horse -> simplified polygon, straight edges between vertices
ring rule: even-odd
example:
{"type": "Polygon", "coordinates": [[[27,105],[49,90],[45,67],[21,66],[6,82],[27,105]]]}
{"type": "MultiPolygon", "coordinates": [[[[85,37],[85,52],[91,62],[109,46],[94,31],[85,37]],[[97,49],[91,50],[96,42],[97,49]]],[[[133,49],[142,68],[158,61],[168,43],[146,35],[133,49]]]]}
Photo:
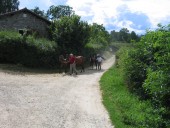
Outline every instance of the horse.
{"type": "Polygon", "coordinates": [[[93,70],[93,66],[94,64],[96,68],[96,70],[98,65],[97,58],[94,54],[94,56],[91,56],[90,59],[90,65],[92,68],[93,70]]]}
{"type": "Polygon", "coordinates": [[[85,72],[84,65],[85,61],[85,57],[81,56],[76,56],[75,59],[76,66],[80,66],[81,68],[81,72],[85,72]]]}
{"type": "MultiPolygon", "coordinates": [[[[76,66],[80,66],[81,68],[81,72],[82,72],[86,71],[84,69],[85,58],[82,56],[75,56],[75,60],[76,66]]],[[[59,56],[60,68],[61,71],[61,68],[65,68],[64,69],[66,73],[66,70],[69,64],[69,58],[65,58],[63,57],[65,56],[61,55],[59,56]]]]}
{"type": "Polygon", "coordinates": [[[60,55],[59,58],[60,68],[60,73],[61,71],[61,70],[63,67],[66,74],[66,70],[67,68],[69,63],[67,59],[65,59],[63,55],[60,55]]]}

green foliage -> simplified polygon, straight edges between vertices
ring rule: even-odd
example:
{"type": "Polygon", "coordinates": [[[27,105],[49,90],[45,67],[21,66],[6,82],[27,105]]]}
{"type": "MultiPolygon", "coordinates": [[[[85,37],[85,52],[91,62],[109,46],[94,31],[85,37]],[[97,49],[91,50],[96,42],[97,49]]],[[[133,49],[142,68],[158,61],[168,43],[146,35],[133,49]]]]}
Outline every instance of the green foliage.
{"type": "Polygon", "coordinates": [[[162,122],[161,125],[162,128],[169,126],[170,108],[169,109],[170,99],[170,80],[169,82],[170,74],[170,40],[170,32],[168,27],[160,27],[162,28],[155,30],[157,31],[148,31],[146,35],[141,38],[140,42],[134,44],[134,47],[124,50],[123,48],[117,55],[120,59],[118,62],[118,66],[120,66],[124,73],[124,77],[126,80],[129,89],[137,94],[143,99],[150,99],[154,108],[155,112],[158,112],[161,117],[162,122]]]}
{"type": "Polygon", "coordinates": [[[130,34],[131,40],[133,40],[138,41],[139,39],[139,38],[133,30],[130,34]]]}
{"type": "Polygon", "coordinates": [[[129,38],[129,30],[127,28],[123,28],[119,31],[119,35],[122,42],[123,41],[129,42],[130,41],[129,38]]]}
{"type": "Polygon", "coordinates": [[[142,87],[142,84],[146,78],[146,70],[147,66],[143,61],[147,60],[143,57],[143,49],[139,49],[138,51],[138,55],[136,52],[137,52],[134,47],[128,47],[130,48],[124,47],[119,50],[117,54],[118,58],[120,58],[117,63],[119,63],[118,64],[124,72],[124,77],[129,86],[128,86],[130,90],[137,93],[143,97],[144,99],[145,97],[145,92],[142,87]]]}
{"type": "Polygon", "coordinates": [[[51,31],[53,40],[57,43],[60,48],[61,51],[65,50],[69,53],[72,52],[76,54],[82,54],[82,50],[83,50],[87,41],[89,33],[88,34],[89,28],[89,27],[87,23],[82,21],[80,21],[80,17],[76,15],[73,15],[69,17],[63,17],[59,20],[55,21],[54,22],[51,26],[51,31]]]}
{"type": "MultiPolygon", "coordinates": [[[[161,128],[165,127],[164,122],[160,114],[160,111],[153,109],[151,104],[150,101],[140,101],[138,97],[128,91],[127,86],[124,81],[124,77],[123,74],[124,74],[120,67],[118,68],[115,66],[105,73],[102,77],[100,81],[103,98],[103,102],[108,111],[110,115],[110,117],[115,127],[116,128],[153,128],[153,127],[157,128],[161,128]]],[[[164,111],[163,107],[162,109],[161,107],[161,111],[164,111]]]]}
{"type": "Polygon", "coordinates": [[[39,52],[49,52],[47,51],[55,52],[56,45],[55,42],[52,42],[44,38],[36,39],[34,37],[30,36],[28,36],[26,42],[30,47],[31,45],[36,47],[37,48],[39,52]]]}
{"type": "Polygon", "coordinates": [[[55,66],[57,61],[57,53],[56,49],[57,49],[56,43],[49,41],[45,39],[35,39],[34,37],[30,36],[26,37],[22,36],[16,32],[2,31],[0,31],[0,62],[3,63],[13,63],[18,64],[18,63],[22,64],[26,66],[33,67],[48,67],[55,66]]]}
{"type": "Polygon", "coordinates": [[[18,61],[18,47],[16,47],[17,42],[20,48],[21,41],[21,37],[18,33],[11,31],[12,32],[5,31],[1,31],[0,34],[0,62],[5,62],[16,63],[14,62],[18,61]]]}
{"type": "Polygon", "coordinates": [[[18,10],[19,8],[19,1],[17,0],[0,0],[0,14],[3,13],[14,11],[18,10]]]}
{"type": "Polygon", "coordinates": [[[114,31],[116,30],[111,31],[110,36],[110,42],[116,42],[114,41],[129,43],[132,41],[130,40],[139,41],[140,37],[133,31],[132,30],[131,34],[127,28],[122,28],[122,30],[121,28],[119,32],[114,31]]]}
{"type": "Polygon", "coordinates": [[[63,5],[60,5],[56,6],[52,5],[52,7],[51,5],[47,12],[48,19],[55,20],[55,19],[59,19],[64,16],[68,16],[69,17],[74,14],[74,10],[73,12],[72,7],[63,5]]]}
{"type": "Polygon", "coordinates": [[[49,41],[45,39],[36,39],[31,36],[28,36],[25,44],[24,45],[23,50],[22,48],[23,53],[24,57],[23,55],[24,58],[22,58],[23,62],[22,63],[27,66],[36,67],[34,66],[39,67],[37,66],[44,67],[49,67],[57,65],[55,64],[57,60],[57,56],[56,56],[57,54],[56,49],[57,51],[56,43],[49,41]]]}
{"type": "Polygon", "coordinates": [[[99,52],[108,47],[109,43],[108,44],[109,40],[109,34],[105,29],[103,26],[104,25],[99,25],[95,23],[91,24],[93,25],[90,25],[89,37],[88,42],[85,46],[87,49],[91,49],[91,51],[95,52],[93,53],[99,52]]]}

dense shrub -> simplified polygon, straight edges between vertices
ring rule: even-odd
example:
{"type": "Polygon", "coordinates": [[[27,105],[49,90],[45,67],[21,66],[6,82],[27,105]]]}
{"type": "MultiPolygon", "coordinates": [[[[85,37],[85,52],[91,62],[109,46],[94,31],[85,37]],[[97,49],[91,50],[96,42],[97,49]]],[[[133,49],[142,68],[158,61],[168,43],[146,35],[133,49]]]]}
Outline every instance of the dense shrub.
{"type": "Polygon", "coordinates": [[[3,62],[15,63],[19,60],[20,56],[19,58],[20,53],[19,55],[19,50],[21,46],[21,42],[22,40],[20,34],[17,33],[12,31],[1,31],[0,34],[0,60],[1,64],[3,62]]]}
{"type": "Polygon", "coordinates": [[[0,62],[3,63],[13,63],[18,64],[18,63],[22,64],[26,66],[35,67],[46,67],[55,66],[57,63],[57,57],[58,53],[57,52],[57,48],[56,43],[49,41],[45,39],[35,39],[34,37],[30,36],[27,37],[19,35],[19,34],[15,32],[3,31],[4,32],[0,32],[0,62]]]}
{"type": "Polygon", "coordinates": [[[122,68],[124,72],[124,76],[128,84],[129,89],[139,95],[143,99],[147,99],[151,100],[153,107],[155,112],[159,113],[161,120],[163,120],[159,126],[163,128],[169,126],[170,108],[169,106],[170,102],[170,80],[169,82],[170,76],[170,33],[167,28],[165,29],[162,28],[154,31],[148,31],[146,35],[141,38],[140,42],[136,43],[135,43],[134,47],[131,48],[127,50],[122,50],[122,52],[118,53],[119,58],[122,58],[118,61],[118,65],[122,68]]]}
{"type": "Polygon", "coordinates": [[[56,56],[57,54],[56,49],[57,51],[56,43],[54,42],[49,41],[45,39],[34,39],[33,37],[29,36],[29,38],[28,36],[25,44],[24,47],[24,58],[22,59],[24,64],[25,65],[32,66],[36,65],[34,66],[47,66],[47,67],[55,65],[55,61],[57,60],[57,56],[56,56]],[[30,59],[25,59],[28,58],[30,59]],[[28,57],[25,57],[26,56],[28,57]]]}

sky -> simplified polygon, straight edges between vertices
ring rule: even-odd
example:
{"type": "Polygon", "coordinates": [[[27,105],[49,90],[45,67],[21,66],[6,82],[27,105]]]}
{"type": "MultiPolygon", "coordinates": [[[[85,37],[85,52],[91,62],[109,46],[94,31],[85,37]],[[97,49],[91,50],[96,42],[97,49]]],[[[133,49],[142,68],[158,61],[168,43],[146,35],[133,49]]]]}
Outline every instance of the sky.
{"type": "Polygon", "coordinates": [[[118,31],[122,28],[127,28],[130,32],[134,31],[138,34],[143,34],[149,29],[155,29],[160,22],[162,25],[166,25],[170,24],[170,0],[19,0],[20,4],[19,8],[21,9],[26,7],[29,9],[34,9],[36,6],[40,8],[40,10],[44,10],[46,12],[52,4],[56,6],[61,5],[68,5],[73,8],[73,9],[77,15],[81,16],[81,20],[86,21],[90,24],[95,23],[102,25],[101,24],[105,27],[107,31],[114,31],[112,30],[118,31]]]}

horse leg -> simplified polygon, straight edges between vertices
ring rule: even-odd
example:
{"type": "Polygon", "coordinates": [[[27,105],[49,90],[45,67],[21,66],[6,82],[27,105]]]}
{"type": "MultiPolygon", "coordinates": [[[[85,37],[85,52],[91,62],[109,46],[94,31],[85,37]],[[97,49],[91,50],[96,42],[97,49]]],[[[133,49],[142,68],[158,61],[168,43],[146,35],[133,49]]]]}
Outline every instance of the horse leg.
{"type": "Polygon", "coordinates": [[[60,64],[59,73],[61,73],[62,64],[60,64]]]}
{"type": "Polygon", "coordinates": [[[80,66],[81,68],[80,73],[84,72],[83,71],[83,68],[81,64],[80,66]]]}
{"type": "Polygon", "coordinates": [[[90,56],[90,62],[89,60],[90,64],[90,68],[93,69],[93,60],[90,56]]]}
{"type": "Polygon", "coordinates": [[[96,61],[95,63],[96,69],[97,70],[98,65],[96,61]]]}
{"type": "Polygon", "coordinates": [[[93,62],[91,62],[92,70],[93,68],[93,62]]]}
{"type": "Polygon", "coordinates": [[[80,65],[81,68],[80,73],[84,72],[83,71],[83,65],[80,65]]]}
{"type": "Polygon", "coordinates": [[[66,66],[64,66],[64,70],[66,74],[66,66]]]}
{"type": "Polygon", "coordinates": [[[83,64],[82,67],[82,72],[85,72],[85,69],[83,64]]]}

